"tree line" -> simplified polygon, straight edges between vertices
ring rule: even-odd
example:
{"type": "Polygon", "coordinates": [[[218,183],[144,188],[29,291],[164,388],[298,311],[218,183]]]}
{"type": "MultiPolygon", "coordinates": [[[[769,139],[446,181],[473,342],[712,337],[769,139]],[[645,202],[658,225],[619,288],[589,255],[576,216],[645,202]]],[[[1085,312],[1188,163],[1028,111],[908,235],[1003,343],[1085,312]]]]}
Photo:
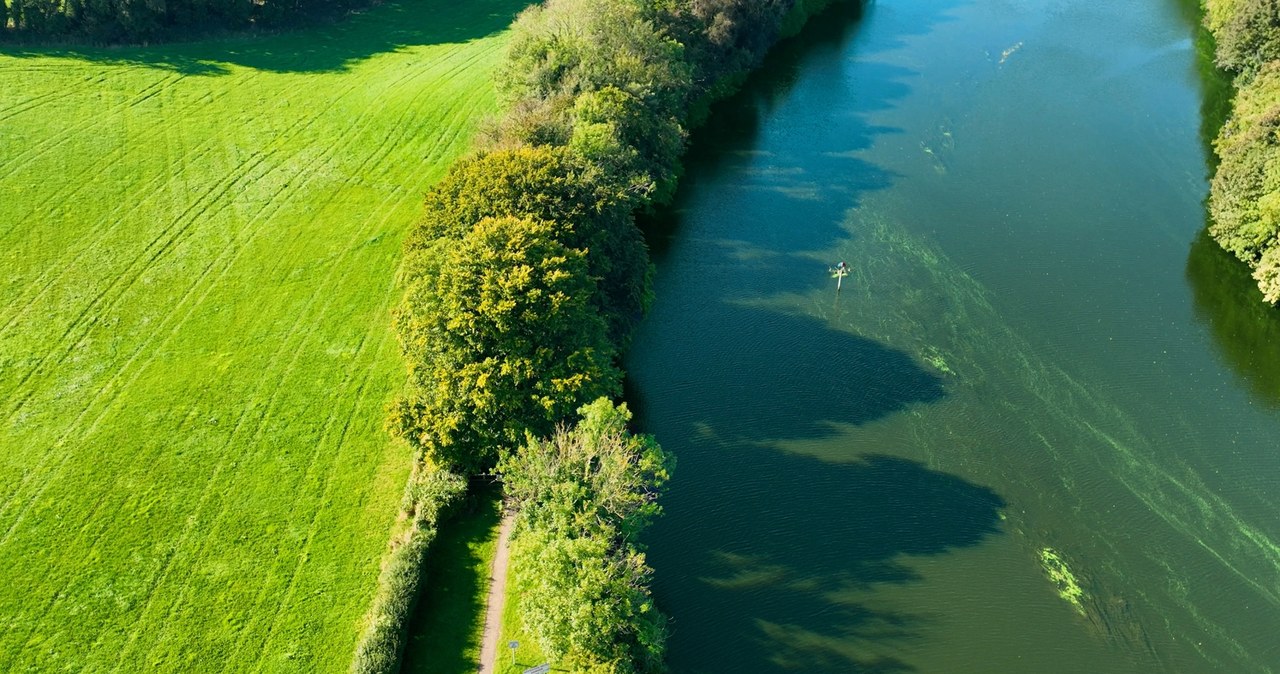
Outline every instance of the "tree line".
{"type": "Polygon", "coordinates": [[[1209,203],[1211,222],[1208,230],[1216,242],[1249,266],[1266,302],[1280,303],[1280,0],[1205,0],[1206,24],[1216,41],[1215,63],[1233,75],[1236,92],[1230,116],[1213,144],[1218,162],[1211,184],[1209,203]]]}
{"type": "Polygon", "coordinates": [[[82,40],[103,43],[142,42],[180,35],[198,34],[213,29],[242,29],[254,27],[273,27],[304,17],[327,16],[357,4],[357,0],[0,0],[0,38],[82,40]]]}
{"type": "MultiPolygon", "coordinates": [[[[659,512],[655,501],[673,462],[651,438],[626,433],[629,412],[609,402],[621,394],[620,355],[651,299],[652,265],[634,214],[673,197],[689,125],[705,114],[710,100],[729,92],[779,38],[793,31],[832,0],[549,0],[524,10],[512,26],[508,52],[494,79],[506,112],[486,125],[475,152],[455,163],[424,199],[423,215],[405,240],[404,295],[393,316],[408,371],[407,386],[389,414],[389,427],[416,450],[418,475],[447,472],[463,476],[500,474],[511,504],[519,511],[512,546],[518,577],[537,579],[522,595],[524,627],[544,651],[575,672],[661,672],[667,623],[648,593],[649,569],[636,534],[659,512]]],[[[384,641],[361,653],[391,653],[401,646],[403,630],[383,630],[384,641]]]]}

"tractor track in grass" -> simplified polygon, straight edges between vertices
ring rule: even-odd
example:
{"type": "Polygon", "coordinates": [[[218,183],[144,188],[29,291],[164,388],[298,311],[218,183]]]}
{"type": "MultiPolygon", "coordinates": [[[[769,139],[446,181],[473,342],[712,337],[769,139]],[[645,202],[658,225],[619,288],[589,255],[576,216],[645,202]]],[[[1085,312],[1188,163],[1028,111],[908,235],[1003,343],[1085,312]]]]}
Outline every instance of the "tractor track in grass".
{"type": "MultiPolygon", "coordinates": [[[[225,195],[234,186],[250,179],[254,171],[276,152],[278,147],[268,154],[258,153],[250,166],[225,179],[203,194],[195,201],[158,236],[150,241],[140,254],[129,263],[126,269],[129,273],[125,282],[119,276],[93,298],[67,327],[58,341],[58,349],[62,352],[55,362],[63,360],[83,338],[89,327],[83,325],[86,317],[110,310],[141,277],[144,269],[156,260],[176,242],[177,238],[190,229],[209,208],[209,204],[225,195]],[[122,289],[104,305],[98,308],[98,303],[112,290],[118,287],[122,289]],[[176,226],[180,230],[172,236],[165,238],[176,226]],[[71,339],[73,331],[84,326],[81,330],[71,339]],[[148,256],[148,251],[160,247],[148,256]],[[217,197],[211,199],[210,195],[216,193],[217,197]]],[[[225,248],[215,262],[205,268],[188,289],[179,305],[201,284],[211,271],[212,267],[233,253],[243,253],[245,246],[225,248]]],[[[0,508],[0,522],[5,516],[9,508],[26,484],[40,475],[41,467],[51,454],[46,454],[40,465],[25,479],[20,483],[14,493],[0,508]]],[[[51,356],[47,355],[30,368],[13,388],[16,393],[47,363],[51,356]]],[[[19,398],[6,415],[11,418],[18,413],[36,391],[32,389],[19,398]]],[[[295,136],[304,121],[314,123],[317,115],[305,120],[300,118],[287,130],[295,136]]],[[[80,422],[79,416],[54,446],[61,446],[80,422]]],[[[109,388],[111,383],[131,365],[133,360],[132,356],[103,389],[109,388]]],[[[147,350],[150,345],[149,340],[139,344],[133,355],[147,350]]],[[[295,172],[294,176],[303,174],[305,169],[318,163],[319,158],[313,158],[311,163],[295,172]]],[[[277,205],[272,213],[284,205],[277,193],[271,202],[277,205]]],[[[12,531],[12,527],[0,540],[0,549],[4,545],[12,531]]],[[[235,262],[233,257],[223,265],[223,274],[235,262]]],[[[346,90],[348,94],[355,90],[354,86],[346,90]]],[[[257,220],[263,220],[261,211],[257,220]]]]}
{"type": "MultiPolygon", "coordinates": [[[[76,137],[79,132],[92,128],[102,123],[103,116],[113,116],[138,105],[153,97],[182,78],[182,75],[174,74],[165,79],[156,81],[142,90],[131,100],[118,104],[112,109],[103,113],[99,116],[91,116],[82,122],[63,129],[58,133],[29,148],[22,153],[6,162],[5,171],[0,174],[0,180],[8,179],[27,166],[31,160],[57,149],[76,137]]],[[[56,99],[69,98],[78,95],[79,91],[75,90],[56,99]]],[[[104,84],[107,76],[101,75],[97,83],[104,84]]],[[[29,111],[25,109],[15,113],[9,117],[29,111]]]]}
{"type": "MultiPolygon", "coordinates": [[[[442,116],[446,119],[457,119],[457,116],[449,113],[452,112],[452,107],[454,107],[471,103],[474,97],[470,97],[467,99],[459,99],[451,106],[450,111],[442,116]]],[[[366,232],[360,230],[354,238],[348,248],[352,247],[363,238],[366,238],[366,232]]],[[[366,164],[373,163],[382,159],[386,155],[385,149],[376,156],[372,156],[365,162],[366,164]]],[[[460,129],[461,125],[455,124],[450,129],[453,133],[449,134],[451,138],[456,138],[459,133],[461,133],[460,129]]],[[[186,544],[181,541],[187,540],[187,536],[184,534],[180,539],[179,543],[173,551],[173,554],[177,554],[178,550],[186,544]]],[[[198,511],[203,510],[203,506],[198,506],[196,514],[191,516],[191,521],[194,522],[198,517],[198,511]]],[[[271,414],[268,412],[254,425],[260,425],[271,414]]],[[[399,128],[404,129],[409,126],[403,123],[404,119],[400,119],[401,123],[395,125],[399,128]]],[[[208,484],[211,489],[216,484],[217,480],[212,478],[208,484]]],[[[319,289],[313,296],[313,300],[319,298],[322,294],[319,289]]],[[[331,269],[330,278],[332,278],[333,273],[339,268],[335,264],[331,269]]],[[[297,334],[296,325],[288,332],[291,334],[297,334]]],[[[442,138],[446,134],[437,134],[435,138],[442,138]]],[[[287,378],[287,374],[282,376],[280,384],[287,378]]],[[[396,138],[394,139],[389,139],[398,142],[404,139],[396,138]]],[[[392,199],[388,198],[387,200],[384,200],[384,206],[392,199]]],[[[122,657],[128,651],[127,647],[122,653],[122,657]]],[[[407,111],[403,117],[407,117],[411,114],[407,111]]],[[[304,311],[300,316],[305,315],[308,313],[304,311]]],[[[193,307],[198,306],[199,303],[195,303],[193,307]]],[[[145,349],[145,347],[140,347],[140,351],[145,349]]],[[[322,161],[322,158],[315,160],[318,161],[322,161]]],[[[292,367],[286,369],[291,371],[292,367]]],[[[180,321],[179,324],[180,324],[185,321],[180,321]]],[[[205,500],[202,498],[201,503],[205,500]]],[[[105,530],[101,533],[105,534],[105,530]]],[[[320,290],[327,289],[328,288],[324,288],[320,290]]],[[[433,153],[435,150],[433,147],[433,153]]]]}
{"type": "MultiPolygon", "coordinates": [[[[31,223],[62,222],[71,227],[43,240],[11,227],[0,238],[33,253],[1,289],[0,346],[18,356],[2,362],[0,417],[14,441],[28,447],[0,465],[0,562],[23,564],[46,532],[59,532],[43,572],[20,571],[25,598],[0,596],[0,614],[12,626],[0,639],[0,670],[175,668],[194,657],[215,657],[229,669],[275,669],[310,634],[295,664],[341,662],[330,644],[348,620],[317,622],[300,609],[363,613],[363,586],[351,572],[367,573],[367,550],[335,586],[325,564],[353,556],[333,548],[334,527],[382,517],[380,509],[334,510],[339,502],[382,503],[353,476],[387,475],[394,453],[366,436],[380,425],[391,338],[386,322],[399,274],[383,234],[400,231],[413,219],[407,206],[436,177],[493,103],[487,80],[475,71],[495,62],[500,39],[433,46],[356,74],[324,72],[317,106],[295,87],[306,75],[237,69],[221,83],[254,81],[249,97],[275,107],[233,122],[278,112],[297,118],[272,129],[279,116],[263,120],[264,134],[201,124],[235,101],[229,87],[192,95],[190,76],[162,76],[141,83],[118,64],[79,87],[131,87],[128,99],[96,112],[96,122],[128,125],[118,137],[96,141],[89,121],[38,131],[38,115],[71,118],[76,109],[93,110],[95,93],[54,92],[6,106],[0,113],[24,125],[15,138],[32,139],[14,163],[0,167],[0,190],[16,175],[19,199],[0,210],[31,223]],[[202,389],[197,379],[181,380],[173,407],[139,413],[164,399],[164,382],[193,355],[193,376],[248,370],[253,379],[202,389]],[[251,574],[236,582],[229,603],[207,595],[210,581],[192,577],[210,562],[251,574]],[[213,313],[250,295],[256,278],[279,286],[258,312],[213,313]],[[57,182],[46,179],[57,154],[81,146],[102,147],[94,162],[72,162],[57,182]],[[200,330],[229,325],[256,344],[203,347],[200,330]],[[129,167],[131,145],[151,151],[139,182],[129,183],[129,167]],[[210,132],[269,141],[235,145],[210,139],[210,132]],[[235,541],[236,553],[260,560],[255,568],[236,561],[222,544],[235,541]],[[278,83],[290,88],[291,109],[272,96],[278,83]],[[213,606],[233,609],[227,620],[202,612],[213,606]],[[240,533],[250,521],[279,531],[278,539],[263,529],[240,533]],[[70,212],[61,204],[83,201],[92,207],[70,212]],[[205,426],[208,414],[222,420],[221,430],[205,426]],[[363,278],[366,265],[376,264],[376,276],[363,278]],[[103,627],[85,631],[87,617],[103,627]],[[104,189],[122,193],[102,201],[104,189]]],[[[0,80],[15,70],[0,53],[0,80]]],[[[362,552],[376,536],[358,535],[362,552]]]]}
{"type": "MultiPolygon", "coordinates": [[[[313,294],[307,310],[299,313],[300,319],[308,313],[310,306],[324,297],[335,279],[334,276],[341,267],[336,262],[330,266],[330,271],[326,278],[324,283],[319,285],[313,294]]],[[[349,243],[344,248],[344,255],[354,249],[359,242],[366,239],[371,231],[376,231],[380,227],[375,227],[371,229],[357,230],[349,243]]],[[[269,577],[263,585],[263,590],[258,599],[254,602],[255,606],[260,606],[265,599],[265,593],[270,584],[271,578],[269,577]]],[[[217,527],[221,521],[225,512],[220,512],[214,518],[210,526],[217,527]]],[[[182,604],[181,593],[173,602],[173,609],[182,604]]],[[[317,450],[313,455],[313,459],[317,456],[323,443],[317,443],[317,450]]],[[[203,555],[203,550],[197,550],[194,557],[198,558],[203,555]]],[[[286,605],[282,603],[277,605],[277,613],[286,605]]],[[[331,416],[327,419],[326,424],[331,424],[335,417],[331,416]]],[[[260,438],[255,437],[251,445],[256,446],[257,442],[260,438]]],[[[298,333],[295,326],[290,330],[290,334],[298,333]]],[[[368,333],[366,333],[361,343],[363,349],[364,339],[367,339],[368,333]]],[[[235,652],[230,657],[230,661],[235,661],[235,652]]],[[[408,125],[398,124],[399,128],[406,128],[408,125]]],[[[264,414],[264,419],[268,416],[270,416],[270,412],[264,414]]],[[[295,350],[301,354],[301,348],[295,350]]],[[[258,613],[254,610],[252,613],[258,613]]],[[[243,627],[240,631],[244,631],[243,627]]],[[[364,384],[360,387],[363,388],[364,384]]]]}
{"type": "MultiPolygon", "coordinates": [[[[122,225],[127,214],[144,207],[163,197],[163,193],[155,189],[173,180],[174,176],[157,171],[146,184],[137,190],[148,195],[138,204],[121,203],[113,214],[120,213],[108,225],[98,231],[100,235],[86,239],[84,245],[68,250],[59,258],[51,260],[37,277],[28,283],[26,287],[38,286],[35,296],[15,303],[16,312],[7,318],[0,318],[0,337],[9,331],[15,323],[30,311],[57,282],[73,271],[86,255],[97,250],[107,238],[106,234],[114,234],[122,225]]],[[[89,163],[81,172],[69,177],[66,182],[77,186],[69,193],[59,191],[51,193],[17,219],[24,221],[48,209],[56,201],[64,203],[76,203],[83,192],[93,191],[94,185],[85,178],[99,171],[99,161],[89,163]]],[[[175,160],[184,164],[194,152],[197,157],[206,155],[205,147],[212,149],[218,146],[217,138],[211,138],[204,144],[191,149],[175,160]]],[[[153,126],[139,142],[146,143],[171,132],[175,124],[153,126]]],[[[121,144],[112,149],[112,155],[104,160],[109,164],[118,164],[129,155],[131,145],[121,144]]],[[[202,99],[199,103],[203,105],[211,104],[229,92],[222,91],[212,100],[202,99]]]]}

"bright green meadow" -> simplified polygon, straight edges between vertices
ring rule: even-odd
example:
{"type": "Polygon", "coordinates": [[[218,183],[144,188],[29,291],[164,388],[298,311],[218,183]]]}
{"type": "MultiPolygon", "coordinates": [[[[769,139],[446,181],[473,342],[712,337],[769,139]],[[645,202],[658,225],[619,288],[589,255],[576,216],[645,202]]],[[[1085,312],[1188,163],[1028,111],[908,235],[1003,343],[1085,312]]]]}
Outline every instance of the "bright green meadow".
{"type": "Polygon", "coordinates": [[[337,24],[282,34],[152,47],[93,49],[6,48],[0,51],[0,564],[0,671],[344,671],[353,653],[410,466],[409,450],[391,443],[383,427],[386,406],[403,380],[403,365],[389,325],[403,235],[416,216],[422,192],[468,145],[481,120],[496,107],[489,74],[501,56],[502,32],[524,3],[508,0],[406,2],[377,6],[337,24]]]}

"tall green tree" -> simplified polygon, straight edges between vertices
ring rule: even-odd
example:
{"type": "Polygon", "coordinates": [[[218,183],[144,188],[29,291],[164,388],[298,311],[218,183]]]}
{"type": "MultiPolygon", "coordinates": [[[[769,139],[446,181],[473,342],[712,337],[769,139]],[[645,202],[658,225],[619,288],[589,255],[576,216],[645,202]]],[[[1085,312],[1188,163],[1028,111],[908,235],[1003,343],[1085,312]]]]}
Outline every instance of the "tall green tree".
{"type": "Polygon", "coordinates": [[[553,237],[569,248],[586,251],[587,274],[599,284],[589,300],[607,323],[609,337],[616,344],[623,345],[649,302],[652,269],[643,235],[635,225],[631,211],[638,205],[625,180],[613,175],[566,148],[524,147],[483,153],[462,160],[427,194],[423,218],[406,245],[411,252],[429,246],[442,237],[453,239],[463,236],[476,222],[489,217],[512,217],[532,219],[547,224],[553,237]]]}
{"type": "Polygon", "coordinates": [[[604,398],[580,409],[582,419],[574,429],[561,428],[549,440],[531,440],[518,451],[508,454],[499,465],[506,494],[518,510],[512,550],[523,591],[521,598],[525,626],[549,657],[567,662],[577,670],[621,673],[661,671],[665,644],[665,619],[655,607],[647,588],[651,572],[635,540],[639,531],[661,512],[655,500],[671,474],[673,461],[650,436],[631,434],[625,429],[631,413],[604,398]]]}
{"type": "Polygon", "coordinates": [[[392,426],[439,466],[472,473],[485,472],[493,466],[501,448],[515,447],[528,433],[545,434],[587,400],[619,393],[621,375],[614,365],[615,349],[606,337],[606,325],[591,302],[596,281],[589,275],[585,251],[569,247],[556,238],[554,225],[528,218],[483,218],[459,239],[439,239],[436,244],[413,251],[407,261],[411,281],[395,322],[409,366],[409,394],[397,405],[392,426]]]}
{"type": "Polygon", "coordinates": [[[1220,67],[1250,76],[1255,73],[1266,63],[1280,58],[1280,0],[1241,0],[1233,6],[1229,17],[1217,32],[1217,62],[1220,67]]]}

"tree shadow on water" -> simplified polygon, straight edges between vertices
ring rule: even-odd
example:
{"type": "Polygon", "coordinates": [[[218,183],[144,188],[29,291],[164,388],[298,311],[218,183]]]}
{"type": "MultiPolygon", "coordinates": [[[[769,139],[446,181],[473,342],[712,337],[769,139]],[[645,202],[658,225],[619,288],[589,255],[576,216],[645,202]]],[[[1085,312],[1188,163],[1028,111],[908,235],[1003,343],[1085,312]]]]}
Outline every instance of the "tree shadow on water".
{"type": "Polygon", "coordinates": [[[685,162],[686,172],[674,203],[641,221],[659,267],[681,231],[689,229],[684,214],[712,211],[729,222],[745,218],[768,224],[734,229],[759,246],[778,251],[812,250],[829,247],[848,235],[843,227],[846,211],[858,205],[858,195],[889,187],[899,176],[858,156],[884,135],[901,133],[902,129],[873,123],[870,116],[893,108],[910,93],[920,74],[889,54],[905,45],[910,37],[929,34],[936,24],[946,21],[946,11],[968,0],[943,0],[911,7],[909,19],[890,17],[891,29],[877,27],[879,8],[875,3],[839,2],[812,20],[798,36],[780,43],[737,93],[714,105],[710,120],[693,135],[685,162]],[[726,191],[716,185],[730,185],[733,200],[707,209],[707,194],[726,191]],[[778,114],[786,105],[803,109],[798,113],[778,114]]]}
{"type": "Polygon", "coordinates": [[[675,320],[685,328],[677,335],[670,335],[658,353],[651,351],[634,358],[627,368],[652,375],[653,366],[643,362],[653,356],[665,362],[660,386],[645,386],[646,390],[666,391],[665,403],[685,404],[706,420],[718,438],[740,442],[829,437],[835,425],[864,424],[904,410],[914,404],[938,402],[946,395],[942,379],[918,365],[909,355],[875,341],[834,329],[814,318],[722,303],[718,304],[685,304],[675,320]]]}
{"type": "Polygon", "coordinates": [[[677,617],[672,626],[671,662],[674,672],[780,671],[833,672],[905,672],[913,669],[900,655],[925,636],[930,616],[871,606],[865,599],[876,586],[919,580],[903,558],[938,554],[975,545],[999,531],[999,510],[1005,502],[990,490],[901,458],[873,455],[855,463],[832,464],[761,448],[731,444],[722,446],[717,467],[708,467],[667,499],[668,517],[654,528],[651,559],[658,570],[655,588],[658,600],[677,617]],[[696,490],[692,499],[707,506],[693,513],[681,502],[696,490]],[[681,576],[670,573],[678,558],[681,576]]]}
{"type": "Polygon", "coordinates": [[[907,355],[872,340],[832,329],[814,319],[727,304],[699,305],[677,319],[687,328],[638,359],[662,361],[632,365],[640,377],[628,394],[639,427],[653,434],[678,457],[677,477],[663,501],[667,513],[647,536],[659,603],[674,617],[670,659],[674,672],[779,671],[900,672],[911,668],[893,652],[921,638],[929,617],[870,607],[864,597],[877,585],[916,581],[903,556],[940,554],[977,543],[998,530],[1000,499],[994,492],[907,460],[880,455],[862,456],[851,446],[833,462],[778,450],[779,440],[829,440],[838,437],[834,425],[865,424],[945,396],[941,380],[907,355]]]}
{"type": "Polygon", "coordinates": [[[270,33],[231,33],[217,38],[144,46],[95,47],[83,46],[57,46],[45,47],[14,45],[0,47],[0,55],[15,57],[65,57],[113,65],[135,65],[173,71],[186,75],[227,75],[230,64],[275,72],[339,72],[375,55],[417,46],[463,43],[505,30],[514,18],[529,3],[521,0],[479,0],[455,3],[426,2],[421,0],[399,0],[355,10],[342,17],[270,33]]]}
{"type": "Polygon", "coordinates": [[[1254,398],[1274,408],[1280,408],[1280,335],[1280,311],[1265,302],[1247,266],[1217,244],[1205,228],[1191,245],[1186,266],[1186,276],[1191,287],[1196,319],[1207,327],[1219,354],[1240,380],[1246,383],[1254,398]]]}

